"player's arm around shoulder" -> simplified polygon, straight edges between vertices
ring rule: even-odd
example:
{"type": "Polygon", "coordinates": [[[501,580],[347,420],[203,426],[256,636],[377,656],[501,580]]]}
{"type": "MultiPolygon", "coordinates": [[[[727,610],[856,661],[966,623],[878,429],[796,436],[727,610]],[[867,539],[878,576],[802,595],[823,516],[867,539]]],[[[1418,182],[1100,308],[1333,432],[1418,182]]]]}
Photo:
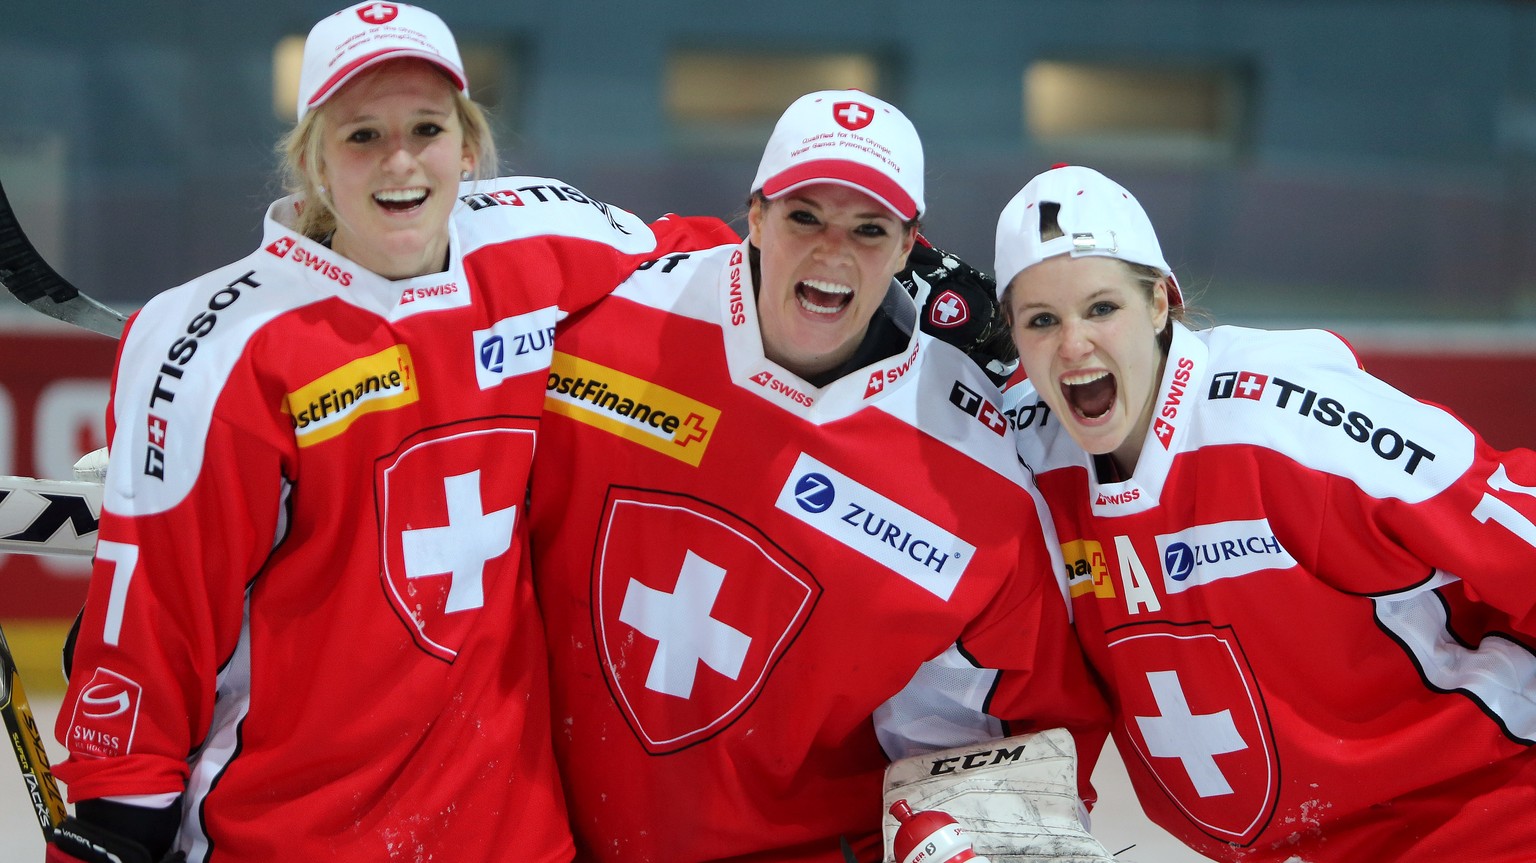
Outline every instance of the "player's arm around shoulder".
{"type": "Polygon", "coordinates": [[[673,255],[736,241],[736,234],[722,221],[709,217],[665,216],[649,224],[631,212],[587,194],[568,183],[554,178],[518,176],[466,183],[461,190],[461,205],[453,215],[466,257],[483,262],[486,272],[503,273],[523,290],[553,290],[555,304],[567,312],[586,307],[609,292],[640,266],[666,266],[673,255]]]}

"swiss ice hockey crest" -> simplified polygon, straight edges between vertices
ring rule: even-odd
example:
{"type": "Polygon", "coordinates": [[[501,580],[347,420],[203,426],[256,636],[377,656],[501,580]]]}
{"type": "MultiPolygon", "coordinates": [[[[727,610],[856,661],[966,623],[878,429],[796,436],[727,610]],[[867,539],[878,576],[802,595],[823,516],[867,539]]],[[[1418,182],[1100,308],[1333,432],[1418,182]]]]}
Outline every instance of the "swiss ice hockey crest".
{"type": "Polygon", "coordinates": [[[531,463],[534,437],[532,429],[495,427],[481,421],[422,432],[377,464],[375,474],[376,505],[381,523],[383,574],[387,596],[419,647],[442,660],[452,661],[482,609],[488,593],[510,585],[517,576],[520,561],[515,529],[527,483],[527,465],[531,463]]]}
{"type": "Polygon", "coordinates": [[[656,755],[680,750],[723,731],[751,707],[773,668],[807,620],[822,590],[807,571],[752,526],[726,512],[691,497],[637,489],[614,489],[604,509],[593,568],[594,625],[605,674],[618,705],[645,748],[656,755]]]}
{"type": "Polygon", "coordinates": [[[1279,767],[1265,705],[1252,672],[1231,628],[1201,623],[1182,625],[1148,622],[1111,630],[1109,644],[1116,667],[1143,669],[1143,684],[1121,687],[1123,723],[1114,733],[1124,735],[1170,798],[1194,824],[1213,838],[1241,845],[1250,844],[1267,825],[1277,806],[1279,767]]]}

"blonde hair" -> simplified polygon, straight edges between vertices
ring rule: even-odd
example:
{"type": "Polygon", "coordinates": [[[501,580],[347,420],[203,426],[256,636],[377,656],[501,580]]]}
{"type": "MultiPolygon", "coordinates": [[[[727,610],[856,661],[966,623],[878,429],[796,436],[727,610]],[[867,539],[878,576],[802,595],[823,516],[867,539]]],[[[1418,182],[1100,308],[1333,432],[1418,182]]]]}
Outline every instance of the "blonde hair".
{"type": "MultiPolygon", "coordinates": [[[[284,193],[302,198],[293,229],[311,239],[322,242],[336,230],[336,218],[320,181],[323,164],[323,121],[329,102],[310,111],[279,142],[276,148],[280,159],[280,176],[284,193]]],[[[456,88],[453,92],[456,113],[462,128],[466,148],[473,154],[475,166],[473,179],[482,180],[495,177],[499,170],[497,151],[490,123],[484,108],[456,88]]]]}

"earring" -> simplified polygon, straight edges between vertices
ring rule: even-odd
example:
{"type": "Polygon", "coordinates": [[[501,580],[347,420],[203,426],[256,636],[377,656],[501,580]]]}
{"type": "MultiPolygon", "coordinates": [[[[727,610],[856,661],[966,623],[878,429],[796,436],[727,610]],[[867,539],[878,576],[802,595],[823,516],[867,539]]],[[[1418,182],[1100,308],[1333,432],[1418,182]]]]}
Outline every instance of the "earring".
{"type": "Polygon", "coordinates": [[[471,175],[469,170],[462,170],[461,173],[461,180],[465,181],[469,180],[471,175]]]}

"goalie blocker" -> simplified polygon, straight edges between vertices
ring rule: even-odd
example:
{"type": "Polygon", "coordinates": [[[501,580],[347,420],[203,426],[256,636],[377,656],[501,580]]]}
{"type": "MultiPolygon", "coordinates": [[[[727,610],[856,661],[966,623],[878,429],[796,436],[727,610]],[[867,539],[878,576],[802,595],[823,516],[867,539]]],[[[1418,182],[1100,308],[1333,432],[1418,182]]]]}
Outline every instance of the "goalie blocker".
{"type": "Polygon", "coordinates": [[[900,823],[890,811],[897,801],[905,801],[912,810],[939,810],[953,817],[969,836],[975,852],[995,863],[1046,861],[1053,863],[1113,863],[1112,855],[1086,830],[1077,789],[1077,760],[1073,738],[1067,730],[1058,728],[905,758],[892,763],[885,772],[883,828],[886,858],[890,860],[900,823]]]}

